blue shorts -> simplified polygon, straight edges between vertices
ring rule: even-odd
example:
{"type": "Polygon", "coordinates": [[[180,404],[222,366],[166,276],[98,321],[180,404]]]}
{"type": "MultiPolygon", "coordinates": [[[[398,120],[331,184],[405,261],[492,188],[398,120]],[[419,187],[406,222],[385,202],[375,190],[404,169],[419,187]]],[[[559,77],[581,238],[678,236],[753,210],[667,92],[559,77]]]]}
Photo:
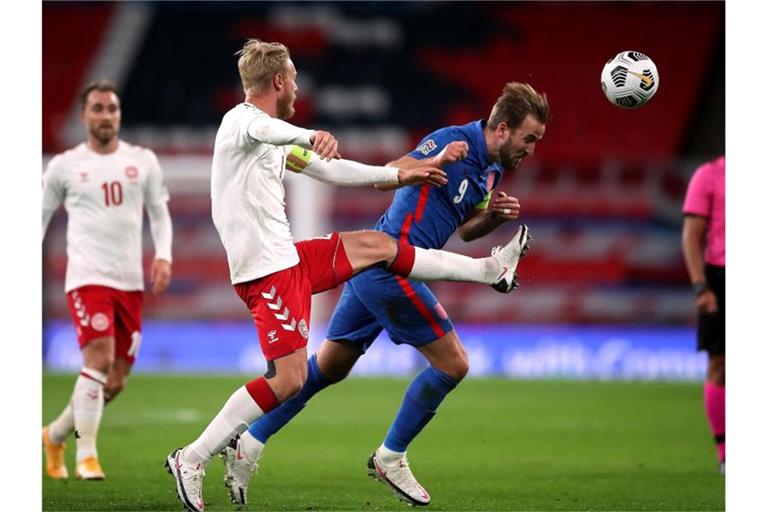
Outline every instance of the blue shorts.
{"type": "Polygon", "coordinates": [[[424,282],[402,278],[382,269],[370,269],[357,275],[347,282],[328,326],[327,339],[334,341],[346,341],[359,347],[361,351],[365,352],[382,330],[386,329],[393,343],[417,346],[425,345],[443,336],[452,330],[453,326],[447,314],[434,295],[424,282]]]}

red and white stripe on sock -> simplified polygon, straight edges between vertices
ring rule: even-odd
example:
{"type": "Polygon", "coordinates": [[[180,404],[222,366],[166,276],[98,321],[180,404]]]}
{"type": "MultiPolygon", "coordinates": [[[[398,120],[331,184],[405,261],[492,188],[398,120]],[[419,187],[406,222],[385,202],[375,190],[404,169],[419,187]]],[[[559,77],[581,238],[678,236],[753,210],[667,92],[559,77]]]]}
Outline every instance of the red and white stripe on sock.
{"type": "Polygon", "coordinates": [[[184,462],[192,465],[201,464],[205,465],[228,444],[233,437],[244,432],[252,422],[266,413],[277,407],[279,403],[274,393],[264,377],[259,377],[236,390],[229,398],[222,408],[199,437],[184,450],[181,456],[184,462]]]}

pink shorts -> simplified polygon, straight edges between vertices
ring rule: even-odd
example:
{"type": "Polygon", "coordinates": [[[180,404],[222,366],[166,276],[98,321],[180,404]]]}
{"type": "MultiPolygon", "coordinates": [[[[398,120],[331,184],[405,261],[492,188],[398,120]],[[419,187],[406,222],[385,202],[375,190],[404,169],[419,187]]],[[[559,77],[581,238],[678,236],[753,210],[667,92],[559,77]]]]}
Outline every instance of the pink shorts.
{"type": "Polygon", "coordinates": [[[300,260],[297,265],[248,282],[235,284],[235,290],[250,310],[257,329],[261,347],[267,361],[288,355],[305,347],[308,340],[311,303],[312,294],[319,293],[335,287],[352,277],[352,267],[349,261],[338,233],[302,241],[295,244],[300,260]]]}
{"type": "Polygon", "coordinates": [[[115,356],[133,364],[140,348],[143,291],[123,291],[99,285],[87,285],[68,292],[67,300],[81,350],[93,339],[112,336],[115,340],[115,356]]]}

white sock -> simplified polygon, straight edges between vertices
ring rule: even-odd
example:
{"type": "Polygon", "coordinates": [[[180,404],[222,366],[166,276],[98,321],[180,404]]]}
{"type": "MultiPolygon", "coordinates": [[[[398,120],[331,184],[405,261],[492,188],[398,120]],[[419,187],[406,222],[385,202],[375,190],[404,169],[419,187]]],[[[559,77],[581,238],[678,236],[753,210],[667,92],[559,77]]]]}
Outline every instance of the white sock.
{"type": "Polygon", "coordinates": [[[460,281],[493,284],[498,278],[500,271],[498,262],[495,257],[474,258],[446,251],[415,247],[415,255],[413,267],[408,277],[426,281],[438,280],[449,281],[460,281]]]}
{"type": "Polygon", "coordinates": [[[266,445],[254,437],[247,429],[240,437],[240,444],[241,454],[248,463],[252,464],[258,461],[266,445]]]}
{"type": "Polygon", "coordinates": [[[382,443],[375,453],[377,457],[381,462],[385,464],[390,465],[398,461],[404,457],[406,452],[396,452],[389,449],[382,443]]]}
{"type": "Polygon", "coordinates": [[[228,444],[233,437],[246,431],[250,423],[263,415],[262,410],[247,391],[245,386],[241,386],[232,394],[218,414],[214,418],[199,437],[186,448],[182,454],[183,460],[192,465],[201,464],[205,465],[228,444]]]}
{"type": "Polygon", "coordinates": [[[107,378],[106,374],[89,368],[83,367],[75,385],[71,402],[72,404],[77,442],[77,463],[90,456],[97,457],[96,439],[104,405],[103,387],[107,378]]]}
{"type": "Polygon", "coordinates": [[[53,444],[60,444],[64,443],[66,439],[74,430],[74,414],[71,400],[58,417],[48,425],[48,434],[50,439],[53,444]]]}

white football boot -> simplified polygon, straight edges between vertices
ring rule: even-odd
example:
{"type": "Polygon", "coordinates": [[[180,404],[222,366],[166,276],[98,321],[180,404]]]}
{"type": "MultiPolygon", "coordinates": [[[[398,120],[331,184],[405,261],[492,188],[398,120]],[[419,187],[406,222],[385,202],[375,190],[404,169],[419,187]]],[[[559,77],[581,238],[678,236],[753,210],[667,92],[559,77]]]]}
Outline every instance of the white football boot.
{"type": "Polygon", "coordinates": [[[399,499],[412,506],[425,506],[429,504],[431,500],[430,495],[418,482],[411,471],[406,457],[404,456],[391,464],[384,464],[377,455],[379,450],[378,450],[369,457],[367,464],[369,476],[389,486],[394,492],[399,499]]]}
{"type": "Polygon", "coordinates": [[[493,249],[491,255],[499,261],[500,269],[500,274],[496,283],[492,284],[492,288],[502,293],[509,293],[515,290],[518,285],[516,270],[520,259],[529,249],[532,238],[529,228],[525,225],[521,225],[518,229],[510,242],[504,246],[498,246],[493,249]]]}
{"type": "Polygon", "coordinates": [[[256,461],[260,458],[260,453],[254,462],[247,461],[242,451],[240,444],[240,437],[238,434],[220,454],[220,457],[224,460],[225,466],[225,470],[224,483],[232,503],[239,505],[247,505],[247,491],[250,478],[257,471],[259,466],[256,461]]]}
{"type": "Polygon", "coordinates": [[[165,469],[176,479],[177,496],[187,510],[194,512],[202,512],[204,509],[203,492],[203,478],[205,474],[202,464],[193,465],[183,462],[181,455],[184,448],[178,448],[168,455],[165,462],[165,469]]]}

